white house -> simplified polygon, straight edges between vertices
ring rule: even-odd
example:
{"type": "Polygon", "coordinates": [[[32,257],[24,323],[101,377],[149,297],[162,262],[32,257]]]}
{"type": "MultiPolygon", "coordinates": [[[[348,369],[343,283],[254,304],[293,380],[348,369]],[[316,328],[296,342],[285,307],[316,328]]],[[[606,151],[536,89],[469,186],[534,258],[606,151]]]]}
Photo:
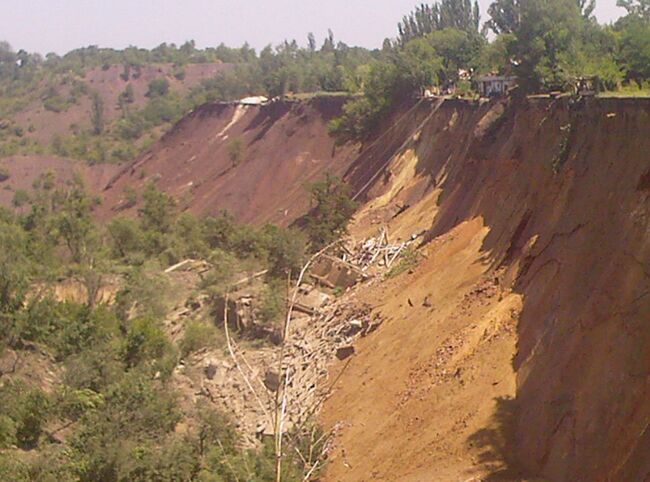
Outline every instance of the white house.
{"type": "Polygon", "coordinates": [[[239,100],[239,104],[244,105],[262,105],[267,103],[268,102],[268,98],[263,96],[255,96],[251,97],[247,97],[239,100]]]}
{"type": "Polygon", "coordinates": [[[506,94],[512,87],[516,86],[516,78],[509,76],[488,75],[478,78],[478,86],[480,95],[484,97],[500,96],[506,94]]]}

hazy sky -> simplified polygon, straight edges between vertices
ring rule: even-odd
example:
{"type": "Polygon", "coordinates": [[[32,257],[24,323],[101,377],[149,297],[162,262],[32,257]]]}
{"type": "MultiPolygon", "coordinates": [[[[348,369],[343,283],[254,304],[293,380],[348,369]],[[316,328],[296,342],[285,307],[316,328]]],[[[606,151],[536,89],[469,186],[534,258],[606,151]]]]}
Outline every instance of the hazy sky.
{"type": "MultiPolygon", "coordinates": [[[[275,44],[287,38],[296,40],[305,45],[307,32],[314,32],[320,45],[329,27],[333,29],[336,38],[349,44],[379,48],[384,37],[395,37],[397,21],[422,0],[0,0],[3,14],[0,18],[0,40],[7,40],[14,48],[43,53],[54,51],[60,54],[81,46],[93,45],[121,48],[131,45],[150,48],[163,42],[180,44],[193,38],[199,47],[213,46],[223,42],[231,46],[240,46],[245,40],[258,49],[269,43],[275,44]]],[[[608,22],[617,18],[621,13],[614,0],[598,0],[596,14],[601,22],[608,22]]],[[[483,13],[492,0],[479,0],[483,13]]]]}

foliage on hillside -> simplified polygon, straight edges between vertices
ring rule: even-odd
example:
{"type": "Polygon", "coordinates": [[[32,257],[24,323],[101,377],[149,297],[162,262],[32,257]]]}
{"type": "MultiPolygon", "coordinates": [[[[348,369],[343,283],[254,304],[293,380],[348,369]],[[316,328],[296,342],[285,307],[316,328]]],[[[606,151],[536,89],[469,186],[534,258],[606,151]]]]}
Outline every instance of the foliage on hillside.
{"type": "Polygon", "coordinates": [[[192,41],[180,46],[163,44],[151,50],[130,47],[122,51],[89,47],[75,50],[63,56],[48,54],[45,58],[22,51],[14,52],[7,43],[0,43],[0,115],[4,120],[0,124],[0,157],[20,153],[48,153],[96,162],[117,162],[131,159],[188,111],[205,102],[234,100],[251,95],[280,96],[288,93],[358,91],[361,87],[361,71],[376,54],[362,48],[351,47],[336,41],[330,31],[321,48],[317,47],[315,37],[310,34],[307,47],[301,48],[296,41],[287,41],[275,47],[268,46],[258,53],[246,44],[240,48],[228,48],[222,44],[215,48],[197,49],[192,41]],[[16,121],[14,116],[40,102],[44,110],[62,115],[72,108],[81,106],[85,99],[92,106],[86,122],[72,125],[69,133],[59,134],[44,143],[31,136],[34,126],[24,121],[16,121]],[[86,77],[91,69],[107,70],[120,65],[123,88],[116,101],[120,114],[117,119],[110,119],[106,112],[114,106],[106,98],[102,99],[86,77]],[[169,83],[175,79],[183,83],[187,66],[202,63],[219,63],[228,66],[212,77],[199,78],[191,87],[181,92],[169,83]],[[150,81],[143,105],[136,104],[133,83],[147,67],[173,64],[171,71],[166,71],[150,81]]]}
{"type": "Polygon", "coordinates": [[[569,90],[576,77],[598,76],[603,90],[619,90],[622,84],[633,84],[641,88],[650,80],[650,59],[647,54],[650,40],[650,21],[645,0],[621,0],[619,5],[627,9],[628,14],[612,25],[600,25],[593,16],[594,2],[583,0],[534,0],[523,2],[508,0],[495,0],[488,9],[489,18],[480,29],[477,4],[466,0],[442,0],[431,5],[421,4],[398,24],[399,36],[395,42],[385,41],[380,56],[370,64],[363,82],[363,96],[349,102],[342,117],[331,123],[331,131],[341,142],[364,139],[376,128],[378,123],[393,106],[431,87],[455,85],[462,91],[461,71],[472,72],[474,76],[494,72],[518,77],[521,90],[528,93],[569,90]],[[496,37],[488,42],[487,30],[491,30],[496,37]]]}
{"type": "MultiPolygon", "coordinates": [[[[274,460],[271,449],[241,450],[232,422],[210,407],[198,406],[195,413],[183,413],[170,379],[179,359],[222,338],[214,324],[190,320],[178,345],[172,342],[162,325],[172,291],[160,268],[188,258],[205,260],[210,266],[202,287],[210,293],[222,293],[238,274],[237,267],[246,265],[250,271],[269,269],[260,314],[264,322],[276,323],[284,308],[287,275],[296,276],[304,260],[306,237],[297,230],[268,225],[258,229],[237,224],[228,213],[202,219],[177,211],[175,200],[150,184],[145,191],[137,218],[117,217],[104,226],[93,221],[92,211],[98,200],[89,195],[78,177],[59,189],[51,173],[38,179],[25,204],[13,211],[0,210],[0,355],[11,350],[19,357],[27,350],[38,350],[62,368],[61,382],[51,391],[7,372],[0,372],[0,470],[3,480],[172,480],[274,480],[274,460]],[[59,279],[77,279],[87,299],[62,302],[51,289],[59,279]],[[113,304],[102,304],[100,292],[108,279],[122,279],[113,304]],[[191,428],[179,433],[175,428],[183,421],[191,428]]],[[[336,235],[350,215],[333,217],[346,198],[340,185],[329,178],[318,186],[337,186],[336,192],[314,188],[321,206],[330,206],[323,221],[336,235]]],[[[283,480],[302,480],[300,463],[288,455],[283,480]]]]}

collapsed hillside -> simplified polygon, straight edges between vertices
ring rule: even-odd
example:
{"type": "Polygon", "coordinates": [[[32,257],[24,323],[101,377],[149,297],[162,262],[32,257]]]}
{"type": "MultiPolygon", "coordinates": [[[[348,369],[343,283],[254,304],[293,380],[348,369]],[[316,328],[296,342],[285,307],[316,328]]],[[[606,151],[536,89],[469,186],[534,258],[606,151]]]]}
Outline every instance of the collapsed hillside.
{"type": "Polygon", "coordinates": [[[347,177],[366,200],[351,230],[361,240],[385,224],[394,239],[425,231],[421,260],[401,275],[366,289],[362,299],[387,320],[377,332],[358,343],[356,356],[341,369],[336,388],[326,405],[322,420],[340,433],[326,480],[519,480],[526,476],[558,481],[646,480],[650,475],[650,371],[650,250],[650,172],[648,126],[650,103],[639,100],[590,99],[576,103],[567,98],[485,103],[447,101],[441,105],[420,102],[383,138],[384,151],[397,156],[376,162],[377,170],[351,169],[347,177]]]}
{"type": "Polygon", "coordinates": [[[260,224],[266,222],[287,225],[306,212],[308,196],[306,184],[320,179],[327,172],[340,175],[349,167],[354,158],[355,149],[351,146],[337,147],[327,132],[327,121],[340,114],[345,97],[316,97],[304,102],[274,102],[267,105],[207,104],[196,109],[182,120],[151,149],[122,171],[110,184],[104,195],[105,201],[101,215],[106,217],[128,209],[124,191],[128,187],[139,191],[152,180],[158,188],[174,196],[182,208],[198,214],[214,214],[226,209],[240,221],[260,224]]]}
{"type": "MultiPolygon", "coordinates": [[[[209,104],[196,109],[132,165],[121,170],[107,186],[99,215],[106,218],[138,209],[127,204],[126,189],[140,190],[150,180],[177,199],[181,209],[208,215],[227,208],[240,222],[289,224],[309,208],[304,184],[328,171],[344,175],[362,205],[349,230],[357,241],[365,241],[385,225],[392,241],[414,238],[419,247],[392,275],[360,286],[339,301],[374,307],[371,316],[383,320],[382,326],[355,342],[354,356],[333,367],[329,380],[336,383],[320,419],[337,433],[325,480],[518,480],[538,477],[555,481],[645,480],[650,472],[650,405],[650,330],[650,267],[649,236],[650,174],[648,124],[650,103],[640,100],[590,99],[577,103],[568,98],[480,102],[424,100],[404,108],[358,156],[355,146],[336,147],[326,132],[327,121],[339,113],[344,99],[329,97],[298,103],[275,103],[265,106],[209,104]],[[240,155],[233,159],[233,141],[240,145],[240,155]]],[[[204,359],[189,367],[202,384],[204,359]]],[[[349,315],[340,312],[334,322],[343,327],[349,315]]]]}

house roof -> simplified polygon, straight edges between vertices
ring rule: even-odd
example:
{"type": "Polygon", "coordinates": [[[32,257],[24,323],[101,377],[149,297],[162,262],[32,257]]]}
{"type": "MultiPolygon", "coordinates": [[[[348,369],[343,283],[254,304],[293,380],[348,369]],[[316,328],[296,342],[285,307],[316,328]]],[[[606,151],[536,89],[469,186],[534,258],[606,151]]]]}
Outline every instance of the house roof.
{"type": "Polygon", "coordinates": [[[478,78],[479,83],[480,82],[487,82],[508,81],[512,81],[516,80],[516,78],[512,76],[501,76],[491,75],[487,75],[478,78]]]}

